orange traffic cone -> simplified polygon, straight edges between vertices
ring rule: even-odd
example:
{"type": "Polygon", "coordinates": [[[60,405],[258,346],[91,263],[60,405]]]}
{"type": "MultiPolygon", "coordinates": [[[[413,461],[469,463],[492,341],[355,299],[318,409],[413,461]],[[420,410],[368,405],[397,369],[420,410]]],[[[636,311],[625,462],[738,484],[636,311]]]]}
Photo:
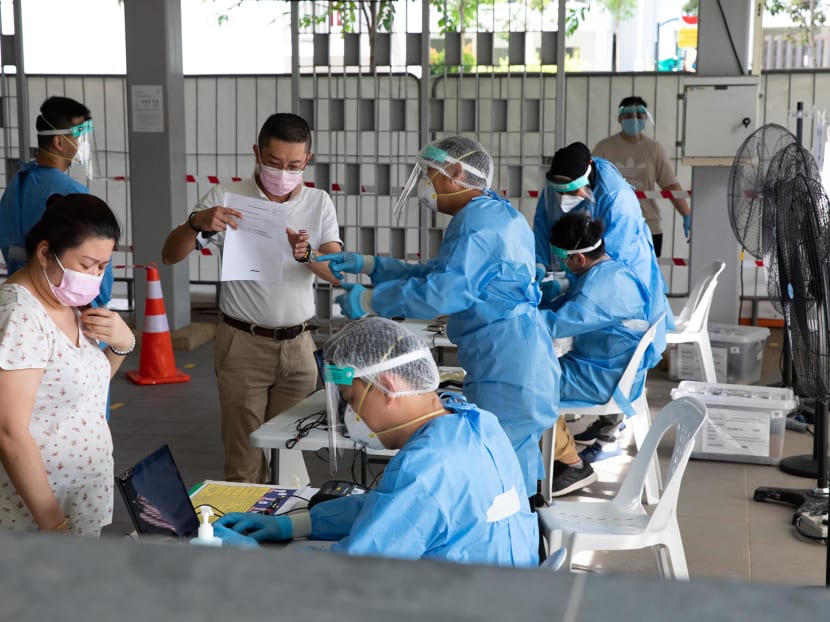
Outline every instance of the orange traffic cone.
{"type": "Polygon", "coordinates": [[[188,382],[191,377],[176,368],[166,313],[163,300],[160,280],[156,263],[147,264],[147,293],[143,333],[141,345],[139,370],[127,372],[127,377],[135,384],[146,385],[188,382]]]}

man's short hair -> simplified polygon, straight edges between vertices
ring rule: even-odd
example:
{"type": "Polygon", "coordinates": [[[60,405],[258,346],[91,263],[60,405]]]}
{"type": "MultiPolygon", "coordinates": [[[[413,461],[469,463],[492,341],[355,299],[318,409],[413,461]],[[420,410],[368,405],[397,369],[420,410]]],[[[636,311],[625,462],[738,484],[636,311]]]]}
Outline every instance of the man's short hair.
{"type": "Polygon", "coordinates": [[[259,133],[258,140],[258,145],[260,149],[265,148],[270,140],[275,139],[291,143],[306,143],[306,153],[311,152],[312,141],[310,128],[307,122],[300,116],[290,113],[277,113],[270,116],[264,123],[259,133]]]}
{"type": "Polygon", "coordinates": [[[636,96],[629,96],[622,99],[619,105],[619,109],[620,108],[631,106],[642,106],[648,108],[646,101],[642,97],[634,95],[636,96]]]}
{"type": "MultiPolygon", "coordinates": [[[[85,121],[91,119],[91,114],[88,108],[82,103],[71,98],[60,96],[53,96],[46,99],[40,107],[40,113],[36,119],[36,131],[68,129],[73,126],[73,121],[80,117],[85,121]]],[[[38,147],[43,148],[49,147],[54,136],[38,136],[38,147]]]]}

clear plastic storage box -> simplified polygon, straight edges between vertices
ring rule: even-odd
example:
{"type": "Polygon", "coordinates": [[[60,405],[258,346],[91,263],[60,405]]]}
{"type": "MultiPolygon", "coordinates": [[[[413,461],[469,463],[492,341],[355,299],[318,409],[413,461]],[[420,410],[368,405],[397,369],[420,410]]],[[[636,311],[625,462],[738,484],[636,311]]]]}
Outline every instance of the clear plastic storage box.
{"type": "MultiPolygon", "coordinates": [[[[763,357],[766,341],[770,334],[769,329],[755,326],[737,326],[709,323],[709,335],[718,383],[752,384],[760,381],[763,357]]],[[[669,344],[669,378],[673,380],[704,380],[699,352],[696,343],[669,344]]]]}
{"type": "Polygon", "coordinates": [[[688,396],[698,398],[707,406],[708,417],[696,438],[692,454],[693,458],[776,465],[782,459],[786,416],[798,405],[792,389],[746,385],[712,384],[684,380],[671,393],[673,399],[688,396]]]}

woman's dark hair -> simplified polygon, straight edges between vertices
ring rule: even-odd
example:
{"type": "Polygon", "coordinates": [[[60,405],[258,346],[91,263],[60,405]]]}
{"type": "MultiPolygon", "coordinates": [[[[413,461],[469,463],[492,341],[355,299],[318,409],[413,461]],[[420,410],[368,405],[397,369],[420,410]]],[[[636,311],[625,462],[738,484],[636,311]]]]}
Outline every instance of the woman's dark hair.
{"type": "Polygon", "coordinates": [[[50,251],[60,257],[66,250],[78,247],[90,238],[112,239],[117,244],[121,233],[120,227],[114,213],[103,200],[93,195],[78,193],[65,195],[54,194],[48,198],[45,212],[26,237],[25,247],[28,260],[34,255],[38,244],[42,241],[48,242],[50,251]]]}
{"type": "MultiPolygon", "coordinates": [[[[575,250],[591,246],[601,239],[605,229],[602,220],[595,220],[587,213],[583,211],[567,213],[551,227],[550,243],[555,246],[567,250],[575,250]]],[[[584,254],[590,259],[600,259],[605,253],[605,244],[603,240],[597,248],[584,254]]]]}

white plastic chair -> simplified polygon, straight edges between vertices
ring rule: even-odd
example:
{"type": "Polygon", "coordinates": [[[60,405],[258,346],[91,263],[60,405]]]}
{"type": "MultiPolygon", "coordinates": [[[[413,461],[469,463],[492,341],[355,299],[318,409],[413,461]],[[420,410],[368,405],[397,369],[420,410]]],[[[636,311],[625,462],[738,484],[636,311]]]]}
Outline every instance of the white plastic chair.
{"type": "Polygon", "coordinates": [[[708,318],[719,274],[725,269],[725,262],[714,262],[708,266],[704,275],[694,286],[685,305],[680,314],[675,320],[675,330],[666,332],[666,340],[668,344],[695,343],[699,352],[703,370],[703,380],[708,383],[717,383],[716,371],[708,331],[708,318]]]}
{"type": "Polygon", "coordinates": [[[574,557],[584,551],[630,550],[654,547],[661,576],[678,579],[688,579],[689,575],[676,513],[682,477],[688,463],[695,437],[706,417],[706,406],[696,398],[683,397],[668,404],[656,417],[616,496],[608,501],[583,500],[574,502],[554,500],[550,506],[537,509],[543,536],[546,540],[548,550],[555,551],[564,547],[566,556],[565,567],[572,568],[574,557]],[[665,489],[650,516],[641,502],[641,496],[649,467],[664,434],[672,427],[676,429],[675,444],[669,466],[665,489]]]}
{"type": "MultiPolygon", "coordinates": [[[[629,400],[635,414],[629,418],[638,452],[647,433],[651,422],[645,387],[642,387],[639,398],[630,401],[630,396],[641,387],[634,387],[634,381],[640,368],[647,349],[654,340],[657,331],[666,317],[662,314],[643,335],[621,377],[614,395],[618,391],[629,400]]],[[[587,416],[596,416],[622,413],[626,410],[615,399],[613,395],[607,403],[593,406],[570,406],[567,401],[560,402],[559,415],[563,417],[566,413],[587,416]]],[[[543,459],[546,472],[546,478],[541,491],[546,504],[552,501],[552,486],[554,457],[553,453],[555,428],[550,428],[543,433],[542,442],[543,459]]],[[[661,481],[659,461],[655,454],[648,474],[645,487],[646,503],[651,504],[656,503],[661,489],[661,481]]]]}

